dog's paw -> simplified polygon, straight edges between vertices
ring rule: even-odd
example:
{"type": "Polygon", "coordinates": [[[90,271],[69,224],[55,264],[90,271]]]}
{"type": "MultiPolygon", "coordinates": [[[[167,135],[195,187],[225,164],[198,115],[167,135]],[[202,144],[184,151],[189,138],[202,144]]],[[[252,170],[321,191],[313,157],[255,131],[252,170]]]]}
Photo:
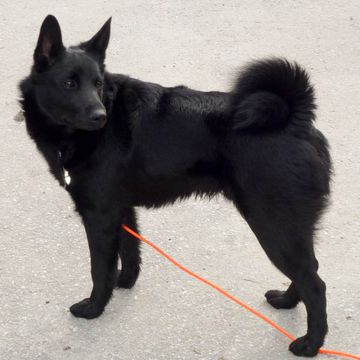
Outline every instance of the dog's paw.
{"type": "Polygon", "coordinates": [[[136,269],[132,271],[124,271],[122,270],[118,272],[118,278],[117,276],[116,286],[120,288],[123,288],[130,289],[134,286],[139,275],[139,269],[136,269]]]}
{"type": "Polygon", "coordinates": [[[320,347],[319,345],[314,344],[314,342],[309,339],[307,335],[304,336],[299,338],[294,341],[290,344],[289,349],[294,355],[299,356],[309,357],[313,357],[317,355],[320,347]]]}
{"type": "Polygon", "coordinates": [[[265,296],[266,298],[268,303],[272,306],[277,309],[290,309],[295,307],[298,303],[298,301],[293,299],[288,296],[287,296],[285,291],[271,290],[267,292],[266,291],[265,296]]]}
{"type": "Polygon", "coordinates": [[[75,304],[70,307],[70,311],[74,316],[88,319],[92,319],[97,317],[101,315],[104,309],[104,307],[102,307],[97,304],[93,301],[91,301],[89,297],[75,304]]]}

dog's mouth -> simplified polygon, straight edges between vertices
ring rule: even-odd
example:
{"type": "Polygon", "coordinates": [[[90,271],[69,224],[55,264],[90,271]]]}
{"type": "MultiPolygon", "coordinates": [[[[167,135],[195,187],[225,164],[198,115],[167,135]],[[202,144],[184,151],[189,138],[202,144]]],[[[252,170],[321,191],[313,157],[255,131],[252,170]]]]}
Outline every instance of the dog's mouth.
{"type": "Polygon", "coordinates": [[[88,120],[90,119],[83,120],[79,120],[75,121],[68,118],[64,118],[63,121],[66,126],[72,129],[86,130],[90,131],[94,130],[98,130],[104,127],[107,122],[107,118],[106,117],[100,120],[88,120]]]}

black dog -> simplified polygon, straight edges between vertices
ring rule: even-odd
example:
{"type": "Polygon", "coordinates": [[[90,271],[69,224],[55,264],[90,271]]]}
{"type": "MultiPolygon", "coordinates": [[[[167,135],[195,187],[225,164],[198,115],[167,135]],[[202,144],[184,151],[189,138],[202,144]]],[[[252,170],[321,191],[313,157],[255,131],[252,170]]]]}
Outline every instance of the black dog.
{"type": "Polygon", "coordinates": [[[90,296],[69,308],[75,316],[90,319],[100,315],[111,296],[114,286],[132,288],[139,274],[140,262],[139,242],[120,230],[121,222],[136,230],[135,206],[155,207],[170,204],[193,194],[211,196],[220,193],[233,202],[253,231],[270,259],[293,282],[286,291],[269,291],[264,295],[274,308],[291,308],[304,301],[308,315],[308,333],[290,344],[290,349],[295,355],[314,356],[323,343],[327,330],[325,284],[317,274],[318,266],[313,247],[313,238],[316,224],[327,203],[331,165],[326,138],[313,127],[315,108],[313,90],[303,69],[282,59],[271,59],[250,64],[241,74],[232,93],[194,91],[183,86],[168,88],[104,71],[104,61],[110,33],[110,18],[91,40],[69,48],[63,46],[60,27],[54,16],[48,16],[43,22],[34,55],[34,64],[30,75],[21,82],[22,102],[28,132],[47,161],[53,175],[69,192],[84,223],[90,248],[93,288],[90,296]],[[70,173],[71,182],[67,187],[64,178],[64,168],[70,173]],[[117,272],[118,254],[121,258],[122,270],[117,272]]]}

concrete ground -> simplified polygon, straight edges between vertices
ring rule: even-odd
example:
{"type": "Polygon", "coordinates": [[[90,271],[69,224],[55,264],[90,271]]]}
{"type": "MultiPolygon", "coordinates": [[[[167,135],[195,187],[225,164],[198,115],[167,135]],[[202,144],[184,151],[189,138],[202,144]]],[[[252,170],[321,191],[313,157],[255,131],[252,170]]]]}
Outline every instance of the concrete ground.
{"type": "MultiPolygon", "coordinates": [[[[263,1],[209,0],[187,1],[114,1],[24,1],[2,0],[0,6],[1,121],[0,164],[0,359],[117,359],[121,360],[196,359],[212,360],[295,359],[287,350],[288,340],[271,328],[205,286],[188,277],[163,259],[147,246],[143,246],[143,271],[134,290],[117,290],[102,317],[92,321],[74,318],[68,311],[70,304],[88,296],[91,287],[87,243],[81,223],[66,192],[61,189],[50,176],[44,161],[26,135],[24,124],[12,121],[18,110],[16,85],[28,72],[41,21],[49,13],[56,15],[62,25],[64,42],[70,44],[89,38],[109,16],[113,16],[112,38],[108,52],[107,63],[110,70],[166,85],[185,84],[198,89],[229,89],[239,66],[252,59],[270,55],[279,55],[295,59],[309,70],[316,89],[318,101],[318,126],[330,140],[335,167],[332,205],[323,220],[318,234],[317,253],[321,265],[320,272],[328,287],[329,332],[325,346],[360,354],[360,238],[360,145],[360,117],[359,110],[360,88],[360,4],[358,0],[340,1],[313,0],[291,1],[279,0],[263,1]]],[[[285,288],[289,281],[271,265],[245,223],[230,204],[219,198],[211,202],[190,200],[165,209],[139,212],[143,234],[174,256],[180,262],[215,282],[264,313],[296,336],[304,335],[306,316],[303,305],[291,311],[277,311],[266,304],[263,295],[269,288],[285,288]]]]}

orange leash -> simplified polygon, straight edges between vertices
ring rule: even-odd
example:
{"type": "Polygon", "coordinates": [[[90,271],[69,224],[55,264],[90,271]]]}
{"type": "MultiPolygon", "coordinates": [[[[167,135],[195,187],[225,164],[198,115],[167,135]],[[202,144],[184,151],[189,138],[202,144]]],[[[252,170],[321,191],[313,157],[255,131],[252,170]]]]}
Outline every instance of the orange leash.
{"type": "MultiPolygon", "coordinates": [[[[223,295],[247,310],[256,316],[269,324],[292,341],[296,339],[295,337],[287,332],[271,320],[238,299],[233,296],[217,285],[203,278],[180,264],[166,253],[150,241],[146,239],[122,223],[122,228],[129,233],[138,239],[147,244],[172,263],[177,267],[189,275],[195,278],[211,287],[223,295]]],[[[360,356],[343,352],[331,350],[324,349],[320,349],[318,353],[329,355],[334,355],[347,358],[353,359],[360,360],[360,356]]]]}

